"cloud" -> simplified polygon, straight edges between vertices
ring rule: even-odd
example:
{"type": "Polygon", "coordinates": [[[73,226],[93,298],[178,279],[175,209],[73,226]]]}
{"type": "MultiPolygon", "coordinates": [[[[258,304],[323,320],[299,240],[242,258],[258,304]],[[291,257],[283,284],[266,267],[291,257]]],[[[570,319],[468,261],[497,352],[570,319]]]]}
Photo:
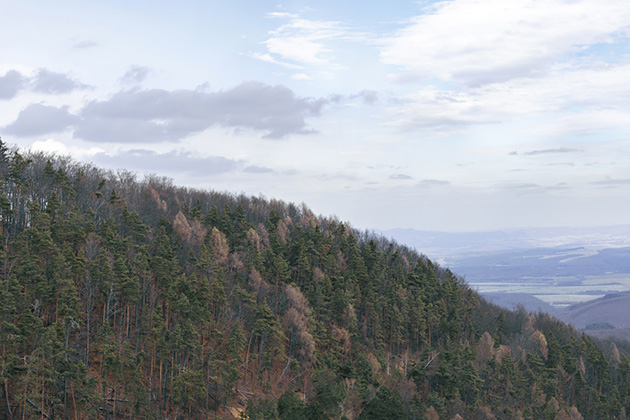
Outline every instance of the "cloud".
{"type": "Polygon", "coordinates": [[[267,53],[257,53],[255,52],[248,54],[253,58],[272,64],[278,65],[286,68],[291,69],[297,70],[304,69],[304,66],[299,65],[279,60],[275,58],[271,55],[267,53]]]}
{"type": "Polygon", "coordinates": [[[630,11],[625,0],[612,0],[603,3],[595,0],[540,0],[509,2],[498,0],[454,0],[436,2],[425,8],[424,13],[409,20],[408,24],[393,36],[383,41],[381,57],[385,63],[397,66],[404,70],[407,78],[414,76],[419,79],[435,77],[458,81],[468,86],[476,86],[525,77],[536,77],[552,68],[555,64],[575,54],[587,54],[592,46],[613,42],[628,26],[630,11]]]}
{"type": "Polygon", "coordinates": [[[562,166],[567,167],[575,167],[576,164],[573,162],[554,162],[550,163],[546,163],[545,166],[549,166],[562,167],[562,166]]]}
{"type": "Polygon", "coordinates": [[[274,172],[274,170],[270,168],[258,166],[256,165],[250,165],[252,166],[248,166],[243,169],[243,172],[255,174],[272,173],[274,172]]]}
{"type": "Polygon", "coordinates": [[[266,16],[268,18],[296,18],[300,17],[298,15],[284,12],[269,12],[271,13],[267,13],[266,16]]]}
{"type": "Polygon", "coordinates": [[[579,135],[589,136],[624,127],[630,116],[630,66],[627,55],[608,52],[625,49],[629,41],[630,9],[624,0],[613,0],[602,3],[595,0],[538,0],[511,2],[496,0],[452,0],[434,2],[426,7],[422,14],[409,20],[402,29],[381,43],[381,60],[400,69],[394,79],[420,83],[420,87],[398,98],[398,103],[389,108],[390,124],[406,130],[418,130],[439,132],[462,132],[473,126],[505,124],[517,120],[530,136],[558,137],[579,135]]]}
{"type": "Polygon", "coordinates": [[[170,91],[157,89],[122,91],[106,100],[95,100],[88,103],[75,115],[69,113],[67,106],[59,108],[40,104],[30,105],[19,114],[17,120],[5,127],[7,131],[20,137],[58,132],[74,127],[74,137],[93,142],[147,142],[176,142],[191,134],[197,133],[216,125],[236,129],[250,129],[262,132],[264,138],[277,139],[293,134],[306,134],[314,132],[306,123],[306,118],[319,115],[327,100],[296,97],[293,91],[283,85],[271,86],[256,82],[245,82],[229,90],[210,92],[194,90],[180,90],[170,91]]]}
{"type": "Polygon", "coordinates": [[[363,98],[364,103],[371,105],[377,102],[378,100],[378,92],[371,90],[364,90],[359,93],[359,97],[363,98]]]}
{"type": "Polygon", "coordinates": [[[431,179],[425,179],[420,181],[417,185],[421,187],[445,186],[450,185],[450,181],[431,179]]]}
{"type": "Polygon", "coordinates": [[[80,49],[86,49],[93,48],[99,45],[97,42],[88,40],[74,40],[73,45],[72,43],[73,48],[80,49]]]}
{"type": "Polygon", "coordinates": [[[134,65],[122,76],[120,80],[122,84],[129,85],[136,85],[142,83],[148,76],[151,72],[151,68],[144,66],[140,66],[134,65]]]}
{"type": "Polygon", "coordinates": [[[201,157],[193,152],[181,151],[173,151],[165,153],[159,153],[151,150],[141,149],[134,149],[113,155],[109,155],[105,153],[100,153],[93,156],[92,161],[110,168],[134,168],[132,170],[161,173],[166,169],[170,172],[183,173],[195,176],[200,176],[213,175],[235,171],[239,168],[242,162],[218,156],[211,156],[201,157]]]}
{"type": "Polygon", "coordinates": [[[103,153],[105,151],[99,147],[83,148],[73,146],[69,146],[61,142],[51,138],[44,141],[36,141],[31,145],[30,150],[35,151],[40,151],[48,154],[71,155],[76,158],[83,159],[89,158],[99,153],[103,153]]]}
{"type": "Polygon", "coordinates": [[[503,184],[499,185],[500,188],[506,190],[528,190],[537,189],[541,188],[541,186],[537,184],[533,183],[505,183],[507,184],[503,184]]]}
{"type": "Polygon", "coordinates": [[[525,78],[464,89],[446,89],[433,86],[425,86],[406,95],[399,104],[390,108],[393,119],[391,123],[408,130],[426,129],[441,130],[460,130],[472,125],[501,123],[519,118],[554,115],[554,128],[544,130],[547,134],[560,136],[567,132],[574,133],[586,130],[591,133],[622,124],[630,117],[630,107],[626,99],[630,94],[630,64],[611,64],[581,68],[563,69],[537,79],[525,78]]]}
{"type": "Polygon", "coordinates": [[[331,46],[332,42],[340,40],[357,38],[358,34],[353,34],[338,21],[329,21],[307,20],[294,15],[282,13],[268,14],[269,17],[284,18],[290,18],[289,22],[270,32],[270,37],[263,43],[267,48],[267,53],[263,54],[259,53],[252,54],[253,57],[272,63],[300,68],[307,66],[331,66],[335,60],[331,46]]]}
{"type": "Polygon", "coordinates": [[[570,153],[581,152],[581,149],[577,149],[562,147],[560,148],[546,149],[538,150],[534,150],[520,153],[516,151],[510,152],[510,155],[518,155],[529,156],[545,154],[559,154],[570,153]]]}
{"type": "Polygon", "coordinates": [[[296,80],[312,80],[312,78],[306,74],[304,73],[296,73],[291,76],[291,79],[296,80]]]}
{"type": "Polygon", "coordinates": [[[592,182],[593,185],[596,185],[612,187],[628,185],[630,185],[630,178],[625,178],[627,179],[609,179],[598,181],[592,182]]]}
{"type": "Polygon", "coordinates": [[[70,113],[67,106],[57,108],[57,107],[40,104],[31,104],[21,111],[14,122],[4,128],[7,133],[22,137],[34,136],[61,132],[66,130],[79,121],[78,117],[70,113]]]}
{"type": "Polygon", "coordinates": [[[33,91],[40,93],[51,94],[63,94],[68,93],[74,90],[87,88],[88,86],[80,83],[65,74],[56,72],[41,68],[43,69],[38,69],[31,81],[33,91]]]}
{"type": "Polygon", "coordinates": [[[263,138],[277,139],[285,137],[290,134],[305,134],[314,132],[306,124],[305,117],[318,116],[322,108],[327,103],[326,99],[299,98],[288,88],[282,85],[272,86],[253,81],[243,83],[229,90],[214,92],[184,90],[168,91],[159,89],[136,91],[122,91],[107,100],[89,102],[80,113],[82,119],[75,132],[75,136],[88,141],[107,142],[142,142],[177,141],[191,134],[199,132],[216,125],[237,129],[251,129],[263,132],[263,138]]]}
{"type": "Polygon", "coordinates": [[[389,178],[395,180],[405,180],[412,179],[412,177],[408,175],[404,174],[394,174],[389,177],[389,178]]]}
{"type": "Polygon", "coordinates": [[[15,70],[8,70],[4,76],[0,76],[0,99],[10,99],[17,95],[17,94],[23,87],[26,83],[27,80],[22,74],[15,70]]]}
{"type": "Polygon", "coordinates": [[[36,93],[50,94],[55,95],[68,93],[74,90],[81,89],[85,89],[89,87],[71,78],[65,74],[51,71],[44,68],[39,68],[32,77],[28,77],[15,70],[9,70],[4,76],[0,76],[0,99],[11,99],[16,96],[19,92],[29,88],[36,93]]]}

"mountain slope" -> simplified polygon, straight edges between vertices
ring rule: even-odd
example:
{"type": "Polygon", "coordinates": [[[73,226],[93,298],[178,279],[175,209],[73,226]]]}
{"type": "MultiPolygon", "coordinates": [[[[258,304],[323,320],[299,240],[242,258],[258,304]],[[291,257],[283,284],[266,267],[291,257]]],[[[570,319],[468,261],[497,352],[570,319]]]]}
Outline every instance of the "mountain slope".
{"type": "Polygon", "coordinates": [[[166,180],[154,178],[139,181],[127,172],[114,173],[42,154],[24,155],[0,147],[0,174],[3,180],[0,201],[0,316],[1,382],[0,418],[225,418],[276,419],[321,418],[348,419],[454,417],[487,419],[550,418],[624,418],[630,407],[630,361],[618,352],[607,356],[588,338],[548,316],[506,311],[483,300],[456,275],[409,249],[372,234],[358,231],[332,218],[317,217],[307,208],[276,201],[175,187],[166,180]]]}
{"type": "Polygon", "coordinates": [[[630,320],[628,317],[628,309],[630,306],[630,292],[626,292],[607,295],[605,297],[572,306],[558,313],[557,316],[560,320],[571,324],[578,328],[583,329],[593,324],[609,324],[613,327],[619,328],[624,327],[630,327],[630,320]]]}

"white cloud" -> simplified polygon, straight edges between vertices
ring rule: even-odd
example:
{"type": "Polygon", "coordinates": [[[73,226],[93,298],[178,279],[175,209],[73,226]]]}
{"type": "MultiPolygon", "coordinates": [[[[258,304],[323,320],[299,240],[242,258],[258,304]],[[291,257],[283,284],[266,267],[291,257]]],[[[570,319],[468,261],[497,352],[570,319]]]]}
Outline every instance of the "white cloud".
{"type": "Polygon", "coordinates": [[[303,66],[281,61],[275,58],[271,55],[267,53],[264,54],[260,53],[252,53],[248,54],[253,58],[269,63],[282,66],[283,67],[291,69],[303,69],[303,66]]]}
{"type": "Polygon", "coordinates": [[[300,17],[296,14],[289,13],[283,12],[270,12],[268,13],[267,13],[266,17],[271,18],[297,18],[300,17]]]}
{"type": "Polygon", "coordinates": [[[626,0],[611,0],[603,2],[595,0],[454,0],[437,2],[426,9],[425,13],[410,20],[409,24],[394,36],[384,41],[381,56],[385,63],[398,66],[417,77],[455,80],[469,86],[473,86],[516,78],[536,76],[547,71],[552,65],[576,53],[588,53],[589,47],[599,44],[615,42],[615,37],[627,30],[630,19],[630,6],[626,0]]]}
{"type": "Polygon", "coordinates": [[[308,80],[312,80],[312,78],[306,74],[304,73],[296,73],[291,76],[291,79],[296,80],[302,80],[306,81],[308,80]]]}
{"type": "Polygon", "coordinates": [[[449,131],[458,130],[467,125],[501,123],[520,118],[554,115],[555,131],[546,134],[556,135],[583,130],[610,128],[610,124],[625,124],[630,116],[630,106],[625,98],[630,97],[630,65],[622,64],[588,68],[563,69],[551,72],[548,76],[539,78],[523,78],[465,89],[443,89],[433,86],[425,86],[405,96],[405,103],[390,108],[394,118],[393,124],[409,129],[424,129],[428,128],[449,131]]]}
{"type": "MultiPolygon", "coordinates": [[[[264,42],[269,53],[253,55],[268,62],[283,63],[289,63],[302,66],[309,65],[321,66],[334,64],[335,60],[333,49],[328,45],[333,41],[350,37],[350,32],[337,21],[323,21],[309,20],[291,16],[290,22],[281,26],[277,29],[270,32],[270,37],[264,42]]],[[[289,17],[289,15],[282,14],[282,17],[289,17]]]]}
{"type": "Polygon", "coordinates": [[[37,141],[32,144],[30,148],[33,151],[37,151],[65,156],[66,155],[71,155],[78,159],[83,159],[91,157],[100,153],[104,153],[104,150],[98,147],[83,148],[75,146],[68,146],[61,142],[51,138],[44,141],[37,141]]]}

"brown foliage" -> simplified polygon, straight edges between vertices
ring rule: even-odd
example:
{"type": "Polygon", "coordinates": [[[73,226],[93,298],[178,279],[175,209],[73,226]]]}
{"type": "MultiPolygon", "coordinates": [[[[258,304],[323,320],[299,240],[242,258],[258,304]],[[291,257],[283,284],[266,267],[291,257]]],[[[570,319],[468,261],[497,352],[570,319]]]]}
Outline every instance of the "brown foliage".
{"type": "Polygon", "coordinates": [[[264,280],[258,271],[253,267],[249,276],[249,285],[257,294],[262,295],[266,294],[270,287],[268,283],[264,280]]]}
{"type": "Polygon", "coordinates": [[[477,347],[477,362],[480,363],[484,362],[492,358],[493,352],[493,340],[491,335],[486,330],[483,334],[479,340],[477,347]]]}
{"type": "Polygon", "coordinates": [[[356,310],[352,304],[348,304],[346,308],[344,310],[344,320],[346,324],[347,325],[351,324],[350,323],[354,318],[355,322],[357,318],[356,314],[356,310]]]}
{"type": "Polygon", "coordinates": [[[190,226],[186,217],[181,210],[176,214],[173,224],[173,227],[183,241],[190,244],[192,236],[192,230],[190,226]]]}
{"type": "Polygon", "coordinates": [[[500,345],[500,346],[495,352],[495,360],[500,363],[502,362],[503,358],[507,355],[511,355],[511,353],[510,346],[506,345],[500,345]]]}
{"type": "Polygon", "coordinates": [[[287,301],[290,307],[285,314],[285,328],[292,326],[298,330],[298,337],[300,344],[300,355],[307,364],[312,363],[314,357],[315,347],[315,343],[313,338],[309,331],[310,327],[309,313],[310,311],[307,300],[299,289],[290,285],[286,285],[285,290],[287,301]]]}
{"type": "Polygon", "coordinates": [[[475,417],[484,420],[495,420],[496,416],[492,413],[492,410],[488,407],[480,407],[478,411],[478,417],[475,417]]]}
{"type": "Polygon", "coordinates": [[[224,234],[214,227],[213,228],[211,234],[210,242],[217,262],[221,265],[227,264],[228,260],[229,250],[229,246],[226,238],[224,234]]]}
{"type": "Polygon", "coordinates": [[[619,364],[621,360],[621,356],[618,348],[615,343],[612,343],[613,349],[612,347],[611,358],[611,363],[616,366],[617,365],[619,364]]]}
{"type": "Polygon", "coordinates": [[[341,271],[345,271],[347,264],[346,258],[341,250],[340,249],[337,253],[337,264],[339,268],[341,271]]]}
{"type": "Polygon", "coordinates": [[[374,375],[376,375],[380,372],[381,368],[381,366],[377,359],[375,355],[371,353],[368,353],[367,356],[368,362],[371,368],[374,375]]]}
{"type": "Polygon", "coordinates": [[[246,267],[239,256],[240,255],[234,254],[230,254],[230,259],[231,267],[240,275],[245,275],[246,271],[246,267]]]}
{"type": "Polygon", "coordinates": [[[402,260],[405,273],[406,272],[408,271],[411,265],[408,260],[406,256],[404,255],[402,255],[402,260]]]}
{"type": "Polygon", "coordinates": [[[277,227],[276,232],[277,235],[279,240],[282,244],[286,244],[289,233],[289,230],[284,220],[280,220],[277,227]]]}
{"type": "Polygon", "coordinates": [[[535,322],[536,320],[534,315],[532,314],[530,314],[530,315],[527,322],[524,327],[524,331],[527,332],[532,332],[535,330],[534,325],[535,327],[535,322]]]}
{"type": "Polygon", "coordinates": [[[204,241],[206,235],[209,229],[201,222],[198,220],[194,219],[188,223],[191,229],[192,239],[192,243],[196,246],[200,246],[204,241]]]}
{"type": "Polygon", "coordinates": [[[323,279],[325,275],[322,270],[318,267],[315,267],[314,271],[313,272],[313,279],[314,283],[317,283],[323,279]]]}
{"type": "Polygon", "coordinates": [[[570,412],[570,420],[583,420],[583,416],[581,414],[575,406],[572,406],[570,412]]]}
{"type": "Polygon", "coordinates": [[[546,361],[548,357],[548,346],[546,338],[543,333],[539,330],[536,330],[531,336],[530,338],[535,345],[536,345],[538,350],[540,351],[546,361]]]}
{"type": "Polygon", "coordinates": [[[148,190],[151,196],[155,201],[157,205],[157,208],[163,210],[161,211],[167,212],[168,208],[166,201],[162,200],[161,199],[159,193],[153,187],[149,186],[148,190]]]}
{"type": "Polygon", "coordinates": [[[423,418],[425,420],[439,420],[439,416],[437,412],[434,408],[435,407],[431,406],[425,412],[423,418]]]}
{"type": "Polygon", "coordinates": [[[260,223],[259,222],[257,229],[261,240],[265,248],[268,248],[270,245],[270,239],[269,234],[264,224],[260,223]]]}
{"type": "Polygon", "coordinates": [[[554,420],[571,420],[570,416],[568,415],[564,409],[563,409],[559,411],[554,418],[554,420]]]}
{"type": "Polygon", "coordinates": [[[345,356],[349,355],[351,348],[351,338],[349,332],[344,328],[333,325],[332,330],[332,336],[335,341],[340,345],[342,351],[345,356]]]}
{"type": "Polygon", "coordinates": [[[246,239],[248,244],[250,244],[255,248],[258,253],[261,253],[263,249],[262,245],[262,241],[260,235],[252,228],[250,228],[246,234],[246,239]]]}
{"type": "Polygon", "coordinates": [[[208,230],[208,228],[198,221],[194,219],[191,221],[188,220],[181,210],[180,210],[175,217],[173,223],[173,227],[183,241],[194,246],[200,246],[203,242],[208,230]]]}
{"type": "Polygon", "coordinates": [[[552,397],[548,402],[546,408],[551,409],[553,409],[556,413],[560,408],[558,401],[554,398],[556,397],[552,397]]]}

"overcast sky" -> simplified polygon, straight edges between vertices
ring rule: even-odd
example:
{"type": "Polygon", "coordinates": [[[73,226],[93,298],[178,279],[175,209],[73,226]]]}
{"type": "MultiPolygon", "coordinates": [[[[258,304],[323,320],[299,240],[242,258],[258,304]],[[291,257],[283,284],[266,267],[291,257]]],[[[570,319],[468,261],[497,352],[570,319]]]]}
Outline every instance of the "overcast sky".
{"type": "Polygon", "coordinates": [[[157,1],[3,1],[0,31],[0,137],[11,145],[66,154],[112,169],[121,168],[171,177],[176,184],[303,202],[319,214],[334,215],[356,227],[374,229],[403,228],[462,231],[526,227],[630,224],[630,2],[623,0],[482,0],[360,2],[356,1],[300,0],[283,3],[258,0],[155,2],[157,1]]]}

